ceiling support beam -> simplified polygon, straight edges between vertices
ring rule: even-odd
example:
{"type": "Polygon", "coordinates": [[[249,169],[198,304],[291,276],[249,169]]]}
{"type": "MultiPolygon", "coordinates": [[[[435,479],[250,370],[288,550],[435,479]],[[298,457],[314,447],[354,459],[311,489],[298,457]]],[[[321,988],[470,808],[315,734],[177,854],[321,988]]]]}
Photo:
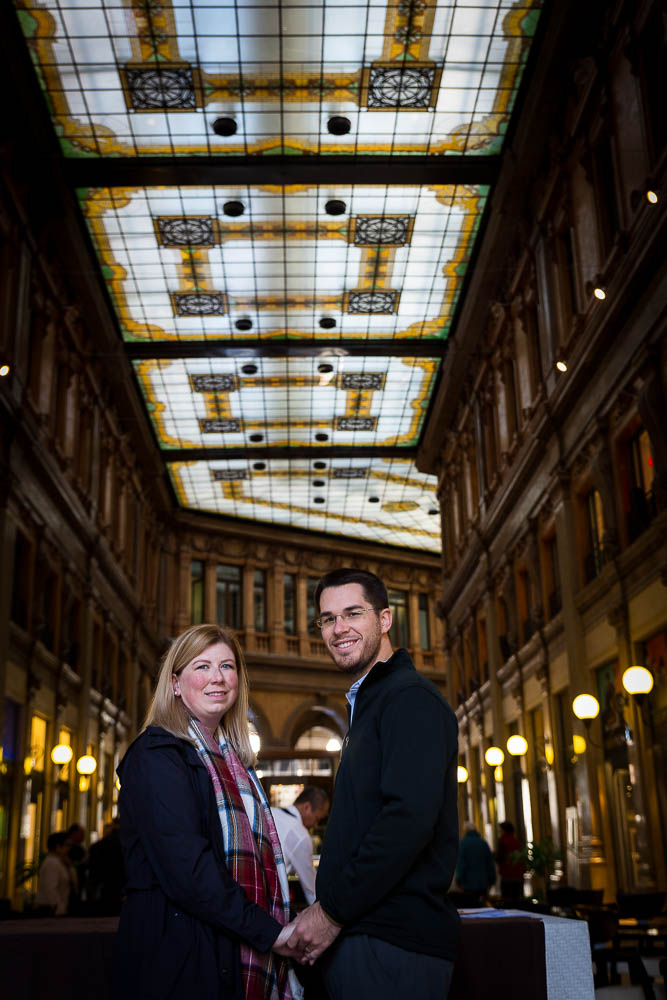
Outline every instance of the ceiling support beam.
{"type": "Polygon", "coordinates": [[[172,341],[126,342],[127,356],[132,359],[221,358],[342,357],[382,357],[443,358],[447,352],[447,341],[441,340],[410,338],[392,339],[327,339],[281,340],[256,338],[250,339],[190,341],[185,339],[172,341]]]}
{"type": "Polygon", "coordinates": [[[388,459],[397,458],[413,460],[417,451],[416,447],[368,446],[317,446],[209,447],[174,449],[162,448],[161,454],[166,463],[177,462],[234,459],[245,459],[249,462],[272,460],[298,460],[348,458],[379,458],[388,459]]]}
{"type": "Polygon", "coordinates": [[[499,156],[464,156],[360,155],[356,156],[224,157],[110,157],[71,159],[65,162],[66,175],[73,187],[140,187],[192,185],[239,185],[250,187],[261,185],[304,185],[308,186],[385,185],[493,184],[498,174],[499,156]]]}

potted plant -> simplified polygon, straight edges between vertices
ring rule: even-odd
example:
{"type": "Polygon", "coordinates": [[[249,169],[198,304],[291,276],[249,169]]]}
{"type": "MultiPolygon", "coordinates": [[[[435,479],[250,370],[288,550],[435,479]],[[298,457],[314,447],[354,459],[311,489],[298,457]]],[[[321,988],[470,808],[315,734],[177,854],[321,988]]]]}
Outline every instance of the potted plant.
{"type": "Polygon", "coordinates": [[[556,861],[562,859],[562,851],[556,848],[551,837],[545,837],[536,842],[527,842],[521,850],[513,852],[511,858],[513,862],[522,862],[526,871],[531,875],[532,890],[537,899],[542,900],[546,898],[546,886],[548,878],[553,872],[556,861]]]}

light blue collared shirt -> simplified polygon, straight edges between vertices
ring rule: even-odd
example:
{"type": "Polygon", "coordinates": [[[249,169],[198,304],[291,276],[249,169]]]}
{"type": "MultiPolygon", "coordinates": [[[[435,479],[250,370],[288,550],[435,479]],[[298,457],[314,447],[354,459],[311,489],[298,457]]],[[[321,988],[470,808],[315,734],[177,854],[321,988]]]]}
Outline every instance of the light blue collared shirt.
{"type": "MultiPolygon", "coordinates": [[[[350,706],[350,725],[351,727],[354,710],[355,701],[360,687],[365,680],[369,675],[371,671],[369,670],[368,672],[354,682],[346,694],[346,699],[350,706]]],[[[385,661],[376,661],[379,662],[387,662],[385,661]]]]}

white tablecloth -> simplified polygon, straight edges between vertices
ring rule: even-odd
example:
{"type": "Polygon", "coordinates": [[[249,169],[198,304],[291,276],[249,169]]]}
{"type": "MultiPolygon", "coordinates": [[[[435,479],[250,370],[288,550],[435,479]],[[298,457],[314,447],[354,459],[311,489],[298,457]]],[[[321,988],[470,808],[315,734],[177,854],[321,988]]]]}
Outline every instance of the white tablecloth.
{"type": "Polygon", "coordinates": [[[494,910],[489,908],[480,910],[466,910],[460,911],[478,917],[529,917],[542,920],[545,930],[545,951],[548,1000],[594,1000],[595,995],[590,943],[587,922],[544,915],[518,910],[494,910]]]}

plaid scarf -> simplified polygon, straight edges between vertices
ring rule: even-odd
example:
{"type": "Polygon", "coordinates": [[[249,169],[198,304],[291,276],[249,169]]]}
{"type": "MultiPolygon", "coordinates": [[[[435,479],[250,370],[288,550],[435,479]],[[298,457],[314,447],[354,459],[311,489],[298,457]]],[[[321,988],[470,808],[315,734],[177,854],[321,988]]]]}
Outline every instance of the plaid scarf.
{"type": "MultiPolygon", "coordinates": [[[[279,840],[264,791],[253,769],[246,769],[223,735],[218,744],[198,721],[190,718],[189,733],[206,766],[213,785],[222,831],[226,863],[231,876],[243,889],[250,900],[260,906],[283,925],[289,922],[289,892],[286,871],[279,840]]],[[[259,953],[241,940],[240,953],[245,1000],[298,1000],[302,995],[302,990],[288,961],[272,952],[259,953]]]]}

